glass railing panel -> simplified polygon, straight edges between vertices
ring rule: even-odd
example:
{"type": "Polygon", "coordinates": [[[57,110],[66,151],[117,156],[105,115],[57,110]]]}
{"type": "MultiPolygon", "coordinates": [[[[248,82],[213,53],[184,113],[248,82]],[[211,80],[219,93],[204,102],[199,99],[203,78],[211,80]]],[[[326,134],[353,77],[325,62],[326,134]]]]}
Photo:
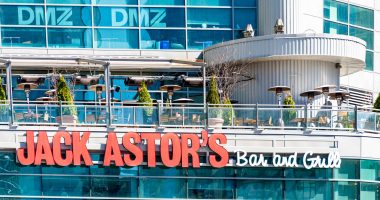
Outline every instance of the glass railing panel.
{"type": "Polygon", "coordinates": [[[259,107],[258,112],[258,123],[259,127],[276,128],[280,127],[284,127],[283,122],[283,114],[282,109],[278,108],[264,107],[259,107]]]}
{"type": "Polygon", "coordinates": [[[55,124],[57,123],[56,119],[58,112],[58,106],[53,104],[14,104],[13,107],[13,111],[14,123],[22,125],[24,124],[27,125],[50,124],[55,124]]]}
{"type": "Polygon", "coordinates": [[[135,117],[135,119],[134,124],[138,126],[153,126],[158,125],[158,114],[157,116],[158,111],[157,107],[141,106],[137,107],[134,107],[135,117]]]}
{"type": "Polygon", "coordinates": [[[8,124],[9,122],[9,117],[10,119],[9,112],[9,108],[10,108],[9,104],[0,104],[0,124],[8,124]]]}
{"type": "Polygon", "coordinates": [[[379,119],[378,118],[378,114],[373,112],[362,110],[358,110],[358,123],[358,130],[376,131],[378,130],[377,125],[379,123],[377,123],[379,119]]]}
{"type": "Polygon", "coordinates": [[[136,109],[133,107],[114,106],[113,108],[112,106],[112,124],[119,125],[129,125],[131,126],[135,124],[135,118],[136,118],[134,110],[136,109]]]}
{"type": "Polygon", "coordinates": [[[331,107],[322,107],[320,108],[316,107],[308,108],[307,112],[308,118],[308,128],[313,129],[326,129],[349,130],[353,130],[355,125],[355,113],[353,108],[347,107],[333,107],[329,106],[331,107]]]}
{"type": "MultiPolygon", "coordinates": [[[[232,126],[235,127],[248,127],[252,128],[256,126],[257,121],[256,116],[256,109],[251,107],[234,107],[232,111],[233,111],[232,114],[233,118],[232,119],[232,126]]],[[[230,112],[229,110],[228,115],[231,115],[231,111],[230,112]]]]}
{"type": "Polygon", "coordinates": [[[161,108],[160,113],[160,126],[166,126],[171,127],[169,126],[178,127],[200,127],[204,126],[205,122],[204,108],[200,107],[188,107],[184,106],[178,107],[170,107],[166,106],[161,108]]]}

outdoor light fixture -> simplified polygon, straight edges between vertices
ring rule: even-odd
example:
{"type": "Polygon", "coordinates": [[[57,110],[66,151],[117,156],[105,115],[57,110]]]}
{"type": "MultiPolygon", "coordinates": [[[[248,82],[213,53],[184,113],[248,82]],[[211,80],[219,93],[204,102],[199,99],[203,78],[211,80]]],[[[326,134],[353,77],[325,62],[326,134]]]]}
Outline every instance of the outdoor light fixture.
{"type": "Polygon", "coordinates": [[[282,19],[280,17],[278,20],[277,18],[274,28],[275,34],[283,34],[284,32],[284,24],[282,19]]]}
{"type": "Polygon", "coordinates": [[[249,38],[254,36],[254,32],[253,28],[251,24],[247,24],[246,28],[243,32],[244,38],[249,38]]]}

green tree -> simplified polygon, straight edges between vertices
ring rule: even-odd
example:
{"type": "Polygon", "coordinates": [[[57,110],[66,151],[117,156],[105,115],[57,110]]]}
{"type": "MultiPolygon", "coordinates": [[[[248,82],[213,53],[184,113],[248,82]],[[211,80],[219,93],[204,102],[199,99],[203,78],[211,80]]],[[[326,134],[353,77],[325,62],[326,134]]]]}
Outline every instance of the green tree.
{"type": "MultiPolygon", "coordinates": [[[[138,101],[139,103],[143,103],[143,106],[150,107],[154,106],[153,105],[153,100],[152,100],[147,88],[147,84],[146,86],[145,82],[142,82],[138,92],[139,97],[138,101]]],[[[147,116],[152,116],[153,114],[153,108],[147,108],[145,109],[144,110],[144,114],[147,116]]]]}
{"type": "Polygon", "coordinates": [[[234,111],[232,104],[230,100],[231,99],[225,98],[223,100],[224,108],[226,109],[223,109],[223,114],[224,124],[228,126],[232,126],[233,124],[232,125],[232,120],[235,114],[234,111]]]}
{"type": "Polygon", "coordinates": [[[380,92],[379,95],[378,95],[374,104],[374,108],[377,109],[379,109],[380,111],[380,92]]]}
{"type": "Polygon", "coordinates": [[[77,111],[74,105],[74,102],[73,97],[71,94],[70,89],[68,86],[66,81],[63,76],[60,76],[58,81],[57,84],[57,95],[58,101],[62,101],[63,106],[64,105],[68,105],[68,107],[64,107],[62,113],[62,115],[68,115],[77,116],[77,111]]]}
{"type": "Polygon", "coordinates": [[[210,82],[210,85],[209,90],[207,96],[207,102],[210,104],[220,104],[220,98],[217,85],[216,81],[215,76],[213,76],[210,82]]]}
{"type": "Polygon", "coordinates": [[[283,107],[288,109],[290,110],[285,110],[283,113],[283,119],[285,123],[285,124],[289,124],[292,119],[296,118],[296,110],[293,108],[297,108],[295,106],[295,101],[293,99],[292,95],[287,95],[284,100],[283,105],[283,107]]]}
{"type": "MultiPolygon", "coordinates": [[[[2,86],[2,80],[0,77],[0,104],[6,104],[7,96],[6,98],[6,93],[3,87],[2,86]]],[[[6,106],[1,106],[0,108],[0,112],[3,112],[7,110],[6,106]]]]}

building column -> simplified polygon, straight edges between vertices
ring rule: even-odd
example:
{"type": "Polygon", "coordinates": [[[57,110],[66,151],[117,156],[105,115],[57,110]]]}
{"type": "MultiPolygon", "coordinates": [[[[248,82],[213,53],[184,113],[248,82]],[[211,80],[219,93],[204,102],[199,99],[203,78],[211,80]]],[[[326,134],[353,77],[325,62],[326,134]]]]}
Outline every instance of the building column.
{"type": "Polygon", "coordinates": [[[104,69],[104,75],[105,73],[104,79],[105,77],[106,95],[106,101],[108,117],[106,118],[108,118],[107,122],[107,126],[110,126],[112,121],[112,113],[111,102],[112,104],[111,95],[111,88],[110,71],[110,64],[108,61],[107,63],[103,65],[104,69]]]}

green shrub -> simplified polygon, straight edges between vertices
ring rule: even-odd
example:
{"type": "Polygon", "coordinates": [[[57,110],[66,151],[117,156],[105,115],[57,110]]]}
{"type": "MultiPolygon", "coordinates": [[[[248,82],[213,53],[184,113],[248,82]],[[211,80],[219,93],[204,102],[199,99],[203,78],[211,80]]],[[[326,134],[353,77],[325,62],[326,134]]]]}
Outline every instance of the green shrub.
{"type": "MultiPolygon", "coordinates": [[[[139,97],[138,101],[139,103],[143,103],[143,106],[150,107],[154,106],[153,105],[153,101],[149,93],[146,85],[144,81],[143,83],[142,81],[141,86],[138,92],[139,97]]],[[[153,108],[145,108],[144,111],[144,115],[148,116],[152,116],[153,114],[153,108]]]]}
{"type": "Polygon", "coordinates": [[[57,84],[57,95],[58,101],[62,101],[63,106],[64,105],[68,105],[70,107],[64,107],[62,110],[62,115],[68,115],[77,116],[77,112],[76,108],[74,104],[73,96],[71,94],[70,89],[68,86],[66,81],[63,76],[60,76],[60,77],[57,84]]]}
{"type": "Polygon", "coordinates": [[[210,104],[216,104],[210,106],[214,108],[210,108],[209,113],[210,118],[222,118],[222,110],[218,108],[220,103],[220,98],[217,85],[215,78],[215,76],[213,76],[210,82],[209,90],[207,96],[207,102],[210,104]]]}
{"type": "Polygon", "coordinates": [[[378,95],[374,104],[374,108],[377,109],[379,109],[380,111],[380,92],[379,95],[378,95]]]}
{"type": "Polygon", "coordinates": [[[295,118],[296,118],[296,110],[294,110],[295,106],[295,102],[292,97],[292,95],[289,95],[285,97],[283,104],[283,108],[287,108],[290,110],[285,110],[283,113],[283,119],[286,125],[288,123],[295,118]]]}
{"type": "MultiPolygon", "coordinates": [[[[2,86],[2,80],[0,77],[0,104],[6,104],[7,96],[6,98],[6,93],[3,87],[2,86]]],[[[3,112],[7,110],[6,106],[0,105],[0,112],[3,112]]]]}
{"type": "Polygon", "coordinates": [[[232,120],[235,114],[234,111],[232,104],[230,100],[231,99],[225,98],[223,100],[223,104],[225,104],[224,107],[226,109],[223,109],[223,114],[224,124],[230,126],[234,125],[231,123],[233,122],[232,120]]]}

